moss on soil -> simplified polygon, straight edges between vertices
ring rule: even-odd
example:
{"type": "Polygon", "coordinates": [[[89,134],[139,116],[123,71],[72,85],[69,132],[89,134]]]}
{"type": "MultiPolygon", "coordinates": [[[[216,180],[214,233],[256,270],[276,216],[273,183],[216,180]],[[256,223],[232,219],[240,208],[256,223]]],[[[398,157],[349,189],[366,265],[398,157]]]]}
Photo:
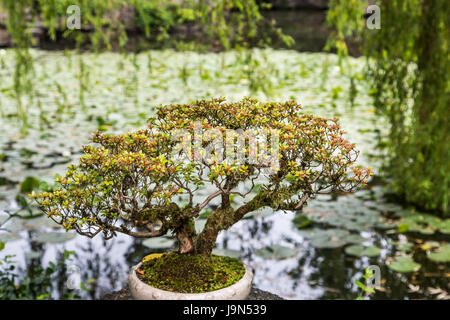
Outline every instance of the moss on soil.
{"type": "Polygon", "coordinates": [[[209,257],[201,255],[188,255],[171,252],[160,257],[145,261],[137,271],[137,275],[140,280],[156,288],[168,291],[184,293],[199,293],[217,290],[227,287],[239,281],[245,273],[245,268],[242,262],[235,258],[213,255],[209,257]]]}

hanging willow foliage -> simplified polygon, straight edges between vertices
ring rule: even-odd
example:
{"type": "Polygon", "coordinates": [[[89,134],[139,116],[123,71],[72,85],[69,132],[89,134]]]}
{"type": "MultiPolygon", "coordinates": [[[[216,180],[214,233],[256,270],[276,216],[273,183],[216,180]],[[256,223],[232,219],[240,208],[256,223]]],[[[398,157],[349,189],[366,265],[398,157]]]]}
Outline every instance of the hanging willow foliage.
{"type": "MultiPolygon", "coordinates": [[[[26,94],[28,98],[33,98],[33,58],[29,49],[35,44],[31,31],[36,22],[41,22],[51,40],[68,39],[74,43],[76,49],[87,48],[97,51],[102,50],[117,50],[127,54],[128,30],[143,34],[147,42],[156,43],[168,42],[174,38],[173,46],[177,48],[196,48],[229,50],[235,48],[247,48],[254,45],[266,45],[274,37],[280,38],[288,45],[292,44],[292,38],[286,36],[271,22],[266,21],[259,12],[262,6],[257,0],[88,0],[24,0],[18,1],[0,0],[0,12],[6,12],[8,18],[6,23],[8,31],[13,41],[16,52],[14,82],[15,95],[17,99],[19,120],[21,118],[25,131],[27,127],[27,113],[23,106],[22,97],[26,94]],[[67,8],[76,5],[79,9],[81,29],[70,29],[66,27],[67,20],[72,14],[67,8]],[[188,32],[179,38],[172,37],[173,28],[191,26],[195,32],[194,36],[188,32]],[[189,46],[178,45],[188,41],[194,44],[189,46]]],[[[84,68],[83,59],[79,59],[80,76],[80,104],[84,105],[84,92],[86,85],[82,83],[84,68]]]]}
{"type": "MultiPolygon", "coordinates": [[[[32,4],[32,0],[16,1],[1,0],[1,11],[6,11],[8,14],[8,19],[6,25],[8,32],[14,41],[16,46],[15,55],[15,59],[16,63],[13,78],[14,95],[17,103],[18,117],[22,120],[24,130],[26,130],[28,123],[26,105],[23,101],[22,97],[24,93],[32,93],[33,91],[33,60],[28,48],[35,43],[30,30],[25,21],[25,17],[29,15],[29,8],[32,4]]],[[[32,97],[33,93],[29,95],[32,97]]]]}
{"type": "Polygon", "coordinates": [[[450,2],[435,0],[385,0],[377,1],[381,15],[381,29],[368,30],[365,24],[364,14],[366,4],[362,1],[331,0],[327,21],[336,28],[328,44],[335,47],[341,56],[347,54],[346,40],[353,37],[361,41],[361,52],[368,57],[366,76],[372,83],[374,100],[377,111],[386,116],[390,120],[389,157],[384,170],[393,180],[392,184],[393,190],[405,200],[427,210],[440,211],[444,216],[449,214],[449,196],[450,156],[448,124],[450,113],[450,2]]]}

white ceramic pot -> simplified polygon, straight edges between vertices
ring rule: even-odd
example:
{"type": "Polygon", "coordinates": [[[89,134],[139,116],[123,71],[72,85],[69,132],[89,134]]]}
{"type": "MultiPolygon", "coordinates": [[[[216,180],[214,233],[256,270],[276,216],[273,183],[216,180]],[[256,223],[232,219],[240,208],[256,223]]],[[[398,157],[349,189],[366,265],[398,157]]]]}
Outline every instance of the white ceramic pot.
{"type": "Polygon", "coordinates": [[[244,265],[246,271],[243,277],[236,283],[228,287],[213,291],[202,293],[180,293],[162,290],[148,285],[139,279],[136,274],[135,270],[141,266],[142,262],[137,265],[132,267],[128,279],[129,287],[132,297],[137,300],[243,300],[247,298],[250,292],[253,278],[253,274],[245,264],[244,265]]]}

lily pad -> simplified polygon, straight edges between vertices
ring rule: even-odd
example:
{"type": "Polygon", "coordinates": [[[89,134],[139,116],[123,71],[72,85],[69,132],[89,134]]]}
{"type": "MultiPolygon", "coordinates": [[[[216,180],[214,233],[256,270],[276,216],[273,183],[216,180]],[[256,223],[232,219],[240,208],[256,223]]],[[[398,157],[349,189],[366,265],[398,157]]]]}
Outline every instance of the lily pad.
{"type": "Polygon", "coordinates": [[[388,267],[393,270],[399,272],[405,273],[418,271],[421,267],[421,265],[413,261],[413,259],[409,256],[397,256],[399,257],[395,257],[394,261],[391,262],[387,264],[388,267]]]}
{"type": "Polygon", "coordinates": [[[374,197],[373,193],[369,190],[361,190],[357,192],[356,191],[355,195],[358,199],[359,198],[367,200],[370,200],[374,198],[374,197]]]}
{"type": "Polygon", "coordinates": [[[156,249],[167,249],[171,248],[175,245],[176,241],[173,239],[168,238],[164,237],[154,237],[156,238],[151,238],[147,239],[142,242],[143,245],[149,248],[156,249]]]}
{"type": "Polygon", "coordinates": [[[317,234],[317,231],[320,229],[315,229],[309,228],[307,229],[294,229],[299,235],[305,238],[309,239],[313,237],[313,236],[317,234]]]}
{"type": "Polygon", "coordinates": [[[397,223],[395,222],[380,221],[380,222],[375,223],[374,227],[378,229],[385,230],[393,229],[393,228],[397,227],[397,223]]]}
{"type": "Polygon", "coordinates": [[[25,257],[28,259],[35,259],[41,257],[42,253],[43,252],[34,251],[30,251],[25,254],[25,257]]]}
{"type": "Polygon", "coordinates": [[[23,230],[22,221],[23,223],[22,219],[15,217],[13,218],[12,218],[2,225],[2,229],[7,231],[10,233],[18,233],[22,231],[23,230]]]}
{"type": "Polygon", "coordinates": [[[332,249],[341,247],[347,244],[347,242],[341,239],[337,238],[335,239],[331,238],[327,239],[319,238],[313,238],[312,240],[311,238],[311,243],[315,248],[322,249],[332,249]]]}
{"type": "Polygon", "coordinates": [[[379,255],[381,251],[381,249],[377,247],[373,246],[352,245],[345,248],[345,252],[350,255],[361,257],[374,257],[379,255]]]}
{"type": "Polygon", "coordinates": [[[406,251],[404,252],[411,251],[411,250],[414,244],[410,242],[393,242],[397,250],[402,251],[406,251]]]}
{"type": "Polygon", "coordinates": [[[450,244],[446,244],[437,249],[437,251],[429,253],[428,253],[427,257],[431,260],[437,262],[450,262],[450,244]]]}
{"type": "Polygon", "coordinates": [[[45,233],[42,233],[37,236],[34,240],[38,242],[47,243],[62,243],[70,240],[74,238],[75,234],[74,233],[64,232],[49,232],[45,233]]]}
{"type": "Polygon", "coordinates": [[[398,222],[398,226],[399,232],[417,232],[422,234],[429,235],[433,234],[441,225],[444,231],[446,231],[446,225],[442,223],[441,219],[435,216],[429,214],[419,213],[411,213],[405,216],[398,222]]]}
{"type": "Polygon", "coordinates": [[[0,215],[0,225],[2,225],[7,219],[8,221],[9,216],[7,215],[0,215]]]}
{"type": "Polygon", "coordinates": [[[40,228],[45,226],[49,226],[49,222],[47,221],[53,221],[47,217],[41,216],[40,217],[28,219],[20,219],[21,226],[23,229],[30,230],[36,230],[40,228]]]}
{"type": "Polygon", "coordinates": [[[376,202],[377,203],[373,203],[373,207],[382,212],[397,212],[403,209],[402,208],[402,207],[396,204],[392,203],[388,203],[376,202]]]}
{"type": "Polygon", "coordinates": [[[400,218],[405,217],[407,217],[412,215],[416,213],[413,209],[403,209],[396,211],[394,214],[395,216],[400,218]]]}
{"type": "Polygon", "coordinates": [[[367,239],[357,234],[352,234],[350,235],[345,237],[346,242],[354,244],[360,244],[365,242],[369,239],[367,239]]]}
{"type": "Polygon", "coordinates": [[[10,242],[14,241],[22,239],[21,238],[21,236],[19,234],[10,232],[3,232],[5,233],[0,233],[0,241],[5,242],[10,242]]]}
{"type": "Polygon", "coordinates": [[[277,259],[279,260],[289,258],[296,256],[297,252],[297,250],[292,248],[286,247],[279,245],[274,245],[270,246],[267,246],[267,247],[255,250],[255,254],[263,258],[270,259],[277,259]]]}
{"type": "Polygon", "coordinates": [[[333,229],[321,230],[319,229],[312,233],[310,237],[311,239],[311,243],[314,247],[323,249],[328,248],[333,249],[331,248],[336,248],[341,247],[348,243],[346,239],[350,234],[349,230],[337,229],[333,229]]]}
{"type": "Polygon", "coordinates": [[[327,224],[334,227],[354,231],[362,232],[375,227],[377,228],[388,229],[396,226],[387,223],[385,218],[381,216],[380,212],[378,211],[367,208],[360,209],[361,204],[357,202],[354,204],[352,199],[352,203],[344,203],[341,207],[323,208],[315,208],[308,212],[308,218],[314,221],[327,224]]]}
{"type": "Polygon", "coordinates": [[[450,234],[450,219],[448,219],[441,221],[438,225],[438,230],[442,233],[446,234],[450,234]]]}
{"type": "Polygon", "coordinates": [[[227,249],[223,249],[215,248],[212,250],[212,254],[213,254],[221,256],[226,256],[236,258],[240,258],[241,254],[241,252],[237,250],[227,249]]]}
{"type": "Polygon", "coordinates": [[[420,246],[421,249],[424,250],[429,250],[433,248],[437,248],[440,247],[440,243],[436,241],[427,241],[421,245],[420,246]]]}

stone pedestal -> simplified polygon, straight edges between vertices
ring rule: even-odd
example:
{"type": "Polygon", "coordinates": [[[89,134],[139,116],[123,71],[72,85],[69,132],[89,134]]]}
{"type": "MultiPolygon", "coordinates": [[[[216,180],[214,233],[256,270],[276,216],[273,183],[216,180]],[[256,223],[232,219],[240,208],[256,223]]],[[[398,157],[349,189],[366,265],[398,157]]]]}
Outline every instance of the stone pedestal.
{"type": "MultiPolygon", "coordinates": [[[[274,294],[252,287],[250,294],[247,300],[282,300],[284,299],[274,294]]],[[[133,300],[129,291],[127,287],[118,291],[107,294],[100,298],[100,300],[133,300]]]]}

